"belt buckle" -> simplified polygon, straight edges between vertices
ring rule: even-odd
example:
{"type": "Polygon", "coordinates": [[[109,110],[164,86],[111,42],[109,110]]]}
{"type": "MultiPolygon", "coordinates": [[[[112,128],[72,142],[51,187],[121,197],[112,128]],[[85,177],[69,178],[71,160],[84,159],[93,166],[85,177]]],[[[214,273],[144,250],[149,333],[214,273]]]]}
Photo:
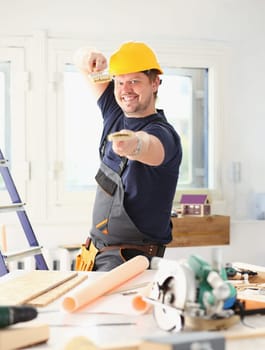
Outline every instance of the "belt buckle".
{"type": "Polygon", "coordinates": [[[155,255],[155,250],[154,252],[155,249],[153,248],[158,248],[154,245],[149,245],[148,250],[148,254],[151,255],[155,255]]]}

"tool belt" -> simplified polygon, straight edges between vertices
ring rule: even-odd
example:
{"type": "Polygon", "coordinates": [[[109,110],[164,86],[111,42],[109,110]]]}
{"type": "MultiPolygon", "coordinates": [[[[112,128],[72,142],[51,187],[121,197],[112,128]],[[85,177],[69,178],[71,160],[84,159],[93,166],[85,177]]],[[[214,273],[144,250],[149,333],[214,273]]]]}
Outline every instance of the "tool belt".
{"type": "Polygon", "coordinates": [[[96,257],[97,254],[112,250],[118,249],[122,250],[125,249],[132,250],[136,250],[141,252],[151,257],[157,256],[159,257],[163,257],[165,249],[165,246],[152,244],[144,245],[126,244],[106,246],[100,249],[96,248],[92,240],[88,238],[85,244],[82,244],[80,253],[77,255],[75,263],[75,270],[80,271],[92,271],[93,269],[96,257]]]}
{"type": "Polygon", "coordinates": [[[115,249],[127,249],[138,250],[152,257],[154,256],[163,257],[165,249],[165,246],[152,244],[146,245],[123,244],[122,244],[121,245],[117,245],[107,246],[100,249],[99,252],[103,252],[115,249]]]}

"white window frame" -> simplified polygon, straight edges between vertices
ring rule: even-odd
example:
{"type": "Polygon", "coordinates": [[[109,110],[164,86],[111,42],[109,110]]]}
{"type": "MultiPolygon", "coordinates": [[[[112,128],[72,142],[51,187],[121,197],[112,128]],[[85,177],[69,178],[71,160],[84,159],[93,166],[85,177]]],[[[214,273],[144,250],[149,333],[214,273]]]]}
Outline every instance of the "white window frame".
{"type": "MultiPolygon", "coordinates": [[[[220,199],[222,195],[220,179],[221,152],[220,141],[222,138],[223,103],[222,86],[222,74],[224,67],[224,61],[227,49],[223,46],[210,44],[203,47],[193,47],[186,44],[177,44],[173,46],[159,44],[154,42],[152,47],[154,47],[162,66],[167,67],[192,68],[207,68],[209,73],[209,151],[208,155],[209,159],[209,189],[187,189],[177,190],[176,197],[176,203],[182,192],[198,192],[202,191],[208,193],[212,199],[220,199]]],[[[72,57],[75,49],[72,41],[63,41],[65,42],[52,41],[52,45],[49,46],[51,58],[53,56],[53,67],[50,67],[54,75],[60,79],[57,85],[60,85],[63,69],[63,64],[66,62],[71,63],[72,57]]],[[[82,207],[90,208],[93,203],[94,195],[93,191],[69,195],[65,194],[60,196],[61,201],[56,204],[65,208],[72,203],[76,206],[80,206],[80,212],[81,217],[82,207]]],[[[62,122],[62,107],[60,107],[63,98],[60,87],[55,94],[57,93],[57,106],[53,106],[54,111],[52,121],[57,120],[57,126],[62,122]]],[[[55,134],[52,138],[59,140],[57,147],[57,151],[52,154],[60,155],[62,152],[62,138],[58,133],[56,138],[55,134]]],[[[54,166],[58,171],[62,171],[63,167],[61,158],[50,160],[58,166],[54,166]]],[[[50,155],[52,153],[52,148],[56,146],[55,142],[47,142],[51,146],[50,155]]],[[[54,186],[50,193],[51,195],[57,193],[54,186]]],[[[55,126],[50,128],[50,137],[52,134],[52,130],[56,130],[55,126]]],[[[103,51],[108,53],[108,47],[106,47],[103,51]]],[[[91,47],[97,46],[92,43],[91,47]]],[[[53,198],[54,204],[57,199],[53,198]]]]}
{"type": "MultiPolygon", "coordinates": [[[[20,41],[6,41],[0,40],[0,61],[7,61],[11,62],[10,75],[10,114],[11,136],[10,140],[11,154],[10,166],[13,179],[15,180],[15,185],[23,202],[26,200],[27,195],[28,165],[26,153],[26,97],[25,92],[27,88],[27,74],[25,70],[25,51],[24,47],[20,47],[21,43],[20,41]]],[[[1,195],[1,203],[10,203],[11,201],[9,194],[5,190],[1,195]]],[[[7,156],[3,154],[6,159],[9,160],[7,156]]]]}
{"type": "MultiPolygon", "coordinates": [[[[100,46],[92,40],[86,39],[69,39],[48,38],[45,32],[35,32],[32,38],[22,39],[15,42],[4,42],[0,40],[0,57],[6,59],[12,59],[12,73],[11,77],[12,93],[12,155],[13,167],[12,172],[21,196],[28,204],[30,211],[30,216],[34,222],[46,224],[72,224],[79,223],[89,227],[92,213],[95,191],[87,191],[72,193],[66,193],[63,189],[63,138],[60,125],[63,121],[63,108],[62,81],[64,62],[71,63],[74,51],[83,46],[87,46],[87,42],[92,47],[96,47],[106,53],[107,57],[118,44],[111,41],[105,42],[101,41],[100,46]]],[[[225,45],[211,42],[203,45],[196,43],[163,43],[155,41],[149,43],[156,52],[162,67],[197,68],[207,68],[209,73],[209,154],[209,188],[208,193],[213,201],[222,199],[221,173],[222,165],[223,116],[224,111],[223,80],[229,50],[225,45]]],[[[182,192],[177,189],[175,201],[177,203],[182,192]]],[[[194,192],[206,192],[204,188],[191,191],[194,192]]]]}

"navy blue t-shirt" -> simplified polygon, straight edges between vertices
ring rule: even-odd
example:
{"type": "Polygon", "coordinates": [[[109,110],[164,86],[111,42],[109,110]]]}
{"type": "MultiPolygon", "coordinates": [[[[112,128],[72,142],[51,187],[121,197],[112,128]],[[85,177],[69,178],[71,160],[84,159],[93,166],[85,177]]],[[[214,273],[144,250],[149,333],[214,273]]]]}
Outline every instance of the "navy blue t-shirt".
{"type": "Polygon", "coordinates": [[[157,113],[143,118],[132,118],[126,117],[116,101],[113,92],[114,86],[111,82],[98,101],[98,105],[102,113],[104,125],[100,148],[100,150],[105,142],[103,162],[115,171],[118,172],[121,159],[117,154],[112,151],[112,142],[106,142],[106,137],[109,133],[125,129],[136,131],[142,130],[159,138],[165,149],[165,158],[162,164],[158,166],[150,166],[134,160],[129,160],[125,169],[122,175],[122,179],[125,194],[124,199],[124,206],[129,216],[140,231],[144,234],[150,237],[150,241],[165,244],[172,240],[170,218],[179,172],[179,167],[181,162],[182,154],[181,144],[179,136],[175,130],[167,121],[162,110],[157,111],[157,113]]]}

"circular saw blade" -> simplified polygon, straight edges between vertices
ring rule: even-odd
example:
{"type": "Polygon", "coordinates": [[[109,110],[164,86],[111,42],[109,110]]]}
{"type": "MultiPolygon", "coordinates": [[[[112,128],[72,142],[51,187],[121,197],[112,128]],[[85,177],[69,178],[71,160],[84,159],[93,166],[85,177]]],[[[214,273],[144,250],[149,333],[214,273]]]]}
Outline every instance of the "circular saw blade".
{"type": "Polygon", "coordinates": [[[180,331],[184,325],[184,319],[183,314],[186,302],[194,299],[196,290],[193,284],[192,272],[183,265],[179,264],[170,265],[170,262],[159,274],[157,280],[157,287],[158,295],[156,295],[157,302],[153,310],[154,317],[159,327],[164,330],[169,331],[180,331]]]}
{"type": "Polygon", "coordinates": [[[171,307],[161,305],[161,306],[156,305],[153,310],[153,314],[158,326],[162,329],[166,331],[180,331],[183,327],[184,323],[183,321],[183,317],[180,311],[171,307]]]}
{"type": "Polygon", "coordinates": [[[159,327],[164,330],[169,331],[177,331],[181,330],[183,326],[183,322],[182,311],[185,303],[186,287],[186,282],[184,274],[182,270],[177,269],[177,280],[175,277],[171,276],[167,277],[159,287],[160,291],[158,300],[161,304],[156,304],[154,308],[154,317],[159,327]],[[181,283],[182,288],[177,288],[176,284],[181,283]],[[178,279],[180,277],[180,282],[178,279]]]}

